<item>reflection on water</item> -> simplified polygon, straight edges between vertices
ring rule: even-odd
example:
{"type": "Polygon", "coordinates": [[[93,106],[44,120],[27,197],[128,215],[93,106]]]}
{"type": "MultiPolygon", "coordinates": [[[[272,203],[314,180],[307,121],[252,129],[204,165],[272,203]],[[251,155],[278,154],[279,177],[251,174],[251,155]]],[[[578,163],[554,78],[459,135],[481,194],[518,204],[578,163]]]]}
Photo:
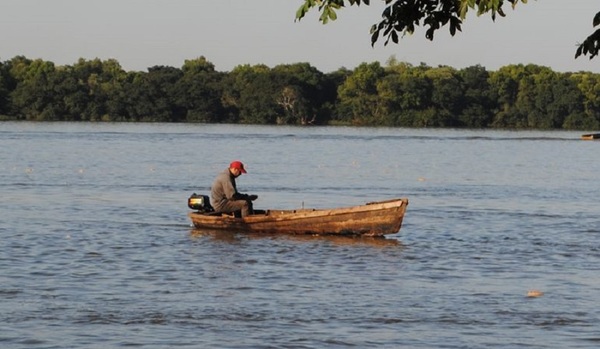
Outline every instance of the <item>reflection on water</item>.
{"type": "Polygon", "coordinates": [[[379,247],[396,246],[403,247],[401,241],[393,237],[348,236],[326,235],[290,234],[276,234],[254,233],[239,233],[227,231],[213,230],[208,230],[190,229],[190,236],[194,239],[208,238],[217,241],[221,241],[235,243],[245,239],[277,239],[285,241],[294,242],[320,241],[334,244],[335,245],[361,245],[379,247]]]}

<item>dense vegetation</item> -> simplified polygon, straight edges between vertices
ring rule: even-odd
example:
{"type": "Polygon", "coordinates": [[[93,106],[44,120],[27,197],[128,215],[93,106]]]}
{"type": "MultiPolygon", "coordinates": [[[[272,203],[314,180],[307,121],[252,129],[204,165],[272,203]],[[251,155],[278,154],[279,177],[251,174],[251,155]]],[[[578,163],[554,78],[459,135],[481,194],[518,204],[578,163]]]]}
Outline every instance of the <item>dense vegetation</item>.
{"type": "Polygon", "coordinates": [[[185,61],[182,67],[154,66],[145,72],[124,70],[116,60],[80,60],[73,65],[59,66],[47,61],[19,56],[0,64],[0,113],[4,119],[46,121],[127,121],[271,124],[332,124],[415,127],[518,128],[555,129],[600,129],[600,75],[588,72],[562,73],[538,65],[509,65],[492,72],[479,65],[460,69],[445,66],[431,67],[423,64],[416,66],[391,59],[385,67],[377,63],[364,63],[352,70],[342,68],[334,72],[324,73],[307,63],[300,63],[270,67],[263,65],[241,65],[228,72],[219,72],[204,57],[185,61]]]}

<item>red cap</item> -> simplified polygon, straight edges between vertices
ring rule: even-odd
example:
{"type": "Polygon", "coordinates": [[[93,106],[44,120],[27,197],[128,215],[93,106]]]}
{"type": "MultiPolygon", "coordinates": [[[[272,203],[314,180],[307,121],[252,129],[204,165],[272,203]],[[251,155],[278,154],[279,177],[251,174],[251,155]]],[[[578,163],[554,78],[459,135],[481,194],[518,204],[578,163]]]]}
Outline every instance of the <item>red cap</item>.
{"type": "Polygon", "coordinates": [[[242,162],[238,161],[234,161],[230,164],[230,168],[234,168],[239,170],[243,173],[247,173],[242,162]]]}

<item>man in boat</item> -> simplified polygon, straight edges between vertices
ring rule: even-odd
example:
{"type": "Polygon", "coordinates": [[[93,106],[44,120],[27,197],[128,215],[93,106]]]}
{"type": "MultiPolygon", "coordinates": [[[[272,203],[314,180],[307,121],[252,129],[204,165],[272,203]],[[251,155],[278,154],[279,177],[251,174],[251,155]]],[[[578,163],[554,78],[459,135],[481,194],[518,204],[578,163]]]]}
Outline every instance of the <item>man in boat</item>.
{"type": "Polygon", "coordinates": [[[211,188],[211,203],[216,212],[225,213],[234,213],[241,212],[241,217],[245,217],[253,213],[253,208],[252,201],[256,200],[259,196],[255,195],[242,194],[237,191],[236,183],[235,179],[243,173],[247,173],[242,162],[238,161],[233,161],[229,166],[229,168],[218,174],[211,188]]]}

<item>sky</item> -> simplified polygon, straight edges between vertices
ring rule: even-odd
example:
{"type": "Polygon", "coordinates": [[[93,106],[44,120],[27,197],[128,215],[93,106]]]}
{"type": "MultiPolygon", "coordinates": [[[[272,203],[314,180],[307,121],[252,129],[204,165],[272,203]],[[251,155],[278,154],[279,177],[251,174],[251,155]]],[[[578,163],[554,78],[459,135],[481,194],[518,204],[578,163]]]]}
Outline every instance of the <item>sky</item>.
{"type": "Polygon", "coordinates": [[[338,19],[325,25],[318,22],[318,13],[315,9],[300,21],[295,21],[295,13],[304,0],[0,0],[0,63],[20,55],[32,59],[38,58],[60,65],[72,65],[80,59],[116,59],[126,71],[144,71],[153,66],[181,67],[185,61],[203,56],[219,71],[227,72],[239,65],[264,64],[271,67],[281,64],[308,63],[325,73],[344,68],[353,69],[362,63],[380,62],[384,67],[390,58],[416,65],[424,63],[430,66],[446,65],[459,69],[480,64],[491,72],[509,64],[534,64],[548,67],[558,72],[589,71],[600,74],[600,57],[591,60],[587,57],[574,58],[576,46],[595,30],[592,24],[593,17],[600,9],[600,0],[529,0],[527,4],[519,3],[514,11],[507,5],[505,17],[492,21],[489,15],[478,16],[472,11],[463,24],[463,31],[452,38],[445,27],[437,32],[434,41],[426,40],[424,27],[396,44],[383,45],[383,40],[371,47],[369,30],[372,24],[379,22],[385,3],[381,0],[371,0],[371,6],[348,7],[338,12],[338,19]]]}

